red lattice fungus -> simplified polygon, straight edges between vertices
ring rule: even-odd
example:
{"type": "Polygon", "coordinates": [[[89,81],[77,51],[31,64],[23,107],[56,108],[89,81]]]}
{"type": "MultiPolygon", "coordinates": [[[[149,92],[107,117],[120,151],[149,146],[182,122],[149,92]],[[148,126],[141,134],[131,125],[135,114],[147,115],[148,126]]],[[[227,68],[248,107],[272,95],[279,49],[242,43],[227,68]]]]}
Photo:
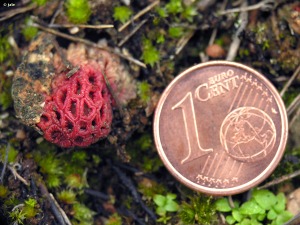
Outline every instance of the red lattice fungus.
{"type": "Polygon", "coordinates": [[[98,71],[91,65],[85,64],[86,65],[81,65],[79,70],[69,78],[67,78],[65,73],[60,74],[52,81],[52,91],[51,95],[47,97],[45,102],[44,111],[37,126],[44,132],[45,139],[62,147],[69,147],[78,146],[85,147],[107,136],[110,131],[112,116],[111,97],[108,90],[102,73],[98,71]]]}

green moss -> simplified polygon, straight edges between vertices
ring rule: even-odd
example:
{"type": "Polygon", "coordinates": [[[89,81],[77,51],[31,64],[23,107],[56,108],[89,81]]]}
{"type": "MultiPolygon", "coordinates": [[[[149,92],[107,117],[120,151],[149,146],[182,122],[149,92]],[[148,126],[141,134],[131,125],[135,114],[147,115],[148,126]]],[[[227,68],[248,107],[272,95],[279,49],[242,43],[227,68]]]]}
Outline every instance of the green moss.
{"type": "Polygon", "coordinates": [[[5,110],[11,106],[13,102],[12,98],[10,93],[6,92],[2,92],[1,94],[0,92],[0,105],[3,110],[5,110]]]}
{"type": "Polygon", "coordinates": [[[24,224],[24,220],[26,219],[26,213],[22,210],[18,208],[13,211],[9,213],[9,218],[10,218],[12,222],[11,224],[17,224],[21,225],[24,224]]]}
{"type": "Polygon", "coordinates": [[[40,211],[36,208],[37,206],[37,202],[34,198],[30,198],[24,202],[24,206],[23,210],[24,214],[25,212],[26,218],[31,218],[35,217],[38,213],[40,211]]]}
{"type": "Polygon", "coordinates": [[[29,26],[25,26],[27,27],[23,28],[22,33],[26,40],[26,41],[30,41],[31,40],[35,37],[36,37],[37,33],[38,33],[38,29],[35,27],[29,26]]]}
{"type": "Polygon", "coordinates": [[[171,27],[168,29],[168,33],[170,37],[174,38],[178,38],[182,36],[183,34],[183,28],[181,27],[171,27]]]}
{"type": "Polygon", "coordinates": [[[93,217],[95,214],[95,212],[94,212],[84,205],[79,203],[77,203],[73,205],[74,217],[76,220],[80,222],[80,224],[84,223],[89,224],[93,224],[93,217]]]}
{"type": "Polygon", "coordinates": [[[12,49],[8,41],[8,38],[5,36],[0,35],[0,63],[4,62],[7,59],[10,54],[12,50],[12,49]]]}
{"type": "Polygon", "coordinates": [[[70,21],[71,22],[79,24],[81,23],[82,24],[87,22],[88,21],[91,14],[91,10],[87,0],[67,0],[66,4],[67,14],[68,17],[70,21]]]}
{"type": "Polygon", "coordinates": [[[213,224],[217,221],[216,216],[216,208],[214,203],[214,199],[210,196],[206,196],[201,194],[197,194],[189,197],[190,200],[182,203],[180,207],[179,217],[183,224],[196,224],[209,225],[213,224]]]}
{"type": "Polygon", "coordinates": [[[138,187],[139,192],[141,192],[142,193],[144,198],[152,201],[155,195],[158,194],[163,194],[167,192],[166,187],[162,184],[160,184],[152,180],[146,178],[139,182],[138,187]]]}
{"type": "Polygon", "coordinates": [[[76,203],[76,193],[72,190],[63,190],[57,194],[57,198],[62,202],[66,204],[72,204],[76,203]]]}
{"type": "Polygon", "coordinates": [[[193,22],[194,16],[198,15],[197,14],[197,8],[195,6],[191,5],[189,6],[188,6],[185,8],[184,9],[182,13],[182,17],[190,22],[193,22]]]}
{"type": "Polygon", "coordinates": [[[140,82],[137,84],[137,88],[138,92],[137,90],[138,95],[142,101],[142,102],[146,104],[150,99],[151,94],[151,90],[150,86],[147,81],[142,81],[144,82],[140,82]]]}
{"type": "Polygon", "coordinates": [[[157,7],[156,10],[156,11],[160,17],[165,18],[168,16],[166,9],[161,7],[157,7]]]}
{"type": "Polygon", "coordinates": [[[181,13],[183,10],[182,0],[170,0],[169,3],[168,2],[165,6],[168,13],[173,14],[181,13]]]}
{"type": "Polygon", "coordinates": [[[115,213],[111,215],[105,223],[107,225],[122,225],[122,218],[116,213],[115,213]]]}
{"type": "Polygon", "coordinates": [[[159,33],[156,39],[156,43],[160,44],[165,42],[165,39],[164,34],[160,33],[159,33]]]}
{"type": "Polygon", "coordinates": [[[37,4],[38,6],[42,6],[46,4],[48,0],[32,0],[32,2],[37,4]]]}
{"type": "Polygon", "coordinates": [[[130,16],[132,15],[132,11],[129,7],[125,6],[118,6],[114,8],[114,12],[113,16],[116,21],[121,21],[119,22],[124,23],[129,20],[130,16]]]}
{"type": "Polygon", "coordinates": [[[57,187],[61,185],[62,183],[63,167],[62,169],[63,162],[56,156],[55,151],[51,151],[43,152],[48,149],[47,147],[42,151],[38,151],[34,153],[34,158],[37,163],[40,167],[40,170],[46,179],[47,185],[51,188],[57,187]]]}
{"type": "Polygon", "coordinates": [[[284,100],[286,106],[289,106],[298,95],[299,94],[299,90],[297,89],[289,88],[287,92],[286,91],[283,97],[283,101],[284,100]]]}
{"type": "Polygon", "coordinates": [[[82,175],[76,174],[71,174],[66,177],[65,182],[69,188],[73,188],[82,189],[82,188],[87,186],[86,182],[85,181],[84,177],[80,176],[82,175]]]}
{"type": "Polygon", "coordinates": [[[0,185],[0,198],[5,199],[7,197],[8,193],[8,188],[5,186],[1,184],[0,185]]]}
{"type": "Polygon", "coordinates": [[[0,154],[2,163],[3,162],[5,161],[6,153],[6,149],[7,147],[9,148],[8,151],[8,159],[7,157],[8,163],[14,163],[16,160],[17,154],[18,156],[18,151],[11,145],[8,146],[4,146],[0,148],[0,154]]]}
{"type": "Polygon", "coordinates": [[[146,64],[148,64],[152,66],[153,67],[155,63],[157,63],[159,61],[160,57],[159,52],[153,45],[151,40],[145,38],[143,41],[143,49],[142,58],[146,64]]]}
{"type": "Polygon", "coordinates": [[[12,98],[11,93],[11,89],[12,79],[9,77],[7,77],[3,74],[1,74],[0,77],[0,105],[3,111],[4,110],[5,110],[12,106],[13,101],[12,98]]]}

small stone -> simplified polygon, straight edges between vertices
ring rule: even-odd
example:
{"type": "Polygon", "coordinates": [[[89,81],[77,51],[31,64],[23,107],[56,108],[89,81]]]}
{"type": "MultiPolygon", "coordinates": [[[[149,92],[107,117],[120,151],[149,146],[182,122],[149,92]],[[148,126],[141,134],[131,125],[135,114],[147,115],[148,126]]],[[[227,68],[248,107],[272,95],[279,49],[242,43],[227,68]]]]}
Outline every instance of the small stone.
{"type": "Polygon", "coordinates": [[[71,28],[70,27],[69,31],[71,34],[75,34],[79,32],[79,28],[76,26],[71,28]]]}
{"type": "Polygon", "coordinates": [[[217,44],[211,44],[213,45],[209,45],[206,49],[206,53],[209,57],[214,58],[220,58],[224,57],[226,53],[225,54],[225,50],[222,47],[217,44]]]}
{"type": "Polygon", "coordinates": [[[16,133],[16,138],[20,140],[24,140],[26,138],[26,134],[24,130],[20,129],[18,129],[16,133]]]}
{"type": "Polygon", "coordinates": [[[298,214],[299,212],[300,214],[300,188],[299,188],[295,190],[288,196],[287,205],[287,210],[293,214],[294,215],[298,214]]]}

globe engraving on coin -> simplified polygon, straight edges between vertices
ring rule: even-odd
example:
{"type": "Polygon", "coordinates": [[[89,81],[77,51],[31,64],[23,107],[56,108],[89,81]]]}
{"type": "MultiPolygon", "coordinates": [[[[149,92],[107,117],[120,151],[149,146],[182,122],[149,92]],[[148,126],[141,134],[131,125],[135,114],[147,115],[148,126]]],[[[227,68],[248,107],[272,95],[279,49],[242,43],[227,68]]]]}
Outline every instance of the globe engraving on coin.
{"type": "Polygon", "coordinates": [[[221,126],[220,140],[222,145],[226,151],[229,155],[237,160],[248,162],[252,162],[264,159],[272,150],[275,143],[276,135],[276,131],[275,126],[271,118],[263,111],[257,108],[253,107],[241,107],[229,113],[224,120],[221,126]]]}
{"type": "Polygon", "coordinates": [[[175,78],[163,93],[156,110],[154,120],[154,134],[155,142],[159,155],[170,172],[180,181],[192,189],[210,194],[221,195],[227,195],[236,194],[247,190],[261,182],[271,174],[283,155],[287,139],[287,118],[284,105],[277,91],[265,77],[251,68],[238,63],[219,61],[215,61],[197,65],[183,72],[175,78]]]}

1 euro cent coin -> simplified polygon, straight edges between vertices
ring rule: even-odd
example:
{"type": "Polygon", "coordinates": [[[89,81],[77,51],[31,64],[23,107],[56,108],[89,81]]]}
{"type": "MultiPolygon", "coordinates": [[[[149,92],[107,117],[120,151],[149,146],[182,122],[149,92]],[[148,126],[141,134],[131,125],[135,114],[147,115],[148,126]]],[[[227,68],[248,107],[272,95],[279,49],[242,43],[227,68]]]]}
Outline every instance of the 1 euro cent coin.
{"type": "Polygon", "coordinates": [[[154,118],[154,135],[156,147],[163,162],[172,175],[185,185],[197,191],[214,195],[230,195],[243,192],[259,184],[270,175],[279,162],[284,152],[287,139],[287,117],[284,105],[275,87],[261,74],[252,68],[238,63],[222,61],[213,61],[206,63],[200,64],[190,68],[179,75],[172,81],[163,93],[159,101],[154,118]]]}

